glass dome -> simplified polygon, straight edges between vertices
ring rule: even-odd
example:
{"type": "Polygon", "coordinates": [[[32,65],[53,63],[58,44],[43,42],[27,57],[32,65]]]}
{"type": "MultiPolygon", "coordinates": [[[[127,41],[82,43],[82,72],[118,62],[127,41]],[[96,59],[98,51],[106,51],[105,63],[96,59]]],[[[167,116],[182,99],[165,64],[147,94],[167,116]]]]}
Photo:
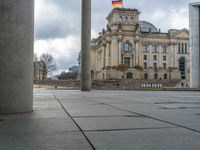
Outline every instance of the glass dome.
{"type": "Polygon", "coordinates": [[[140,29],[141,27],[141,32],[151,32],[149,31],[154,32],[159,32],[157,28],[152,24],[148,22],[144,21],[139,21],[140,29]]]}

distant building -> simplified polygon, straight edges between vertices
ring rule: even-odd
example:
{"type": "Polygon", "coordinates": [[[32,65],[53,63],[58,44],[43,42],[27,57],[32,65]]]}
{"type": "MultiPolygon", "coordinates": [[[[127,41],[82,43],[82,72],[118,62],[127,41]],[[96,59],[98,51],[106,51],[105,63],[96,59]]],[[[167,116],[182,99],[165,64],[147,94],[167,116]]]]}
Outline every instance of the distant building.
{"type": "Polygon", "coordinates": [[[53,76],[48,78],[46,79],[48,80],[59,80],[57,76],[53,76]]]}
{"type": "Polygon", "coordinates": [[[34,61],[34,80],[47,80],[47,69],[46,64],[42,61],[34,61]]]}
{"type": "Polygon", "coordinates": [[[73,66],[69,68],[69,72],[76,73],[78,73],[78,68],[79,70],[78,66],[73,66]]]}
{"type": "MultiPolygon", "coordinates": [[[[108,22],[106,31],[103,29],[99,34],[98,38],[92,40],[91,57],[91,71],[93,79],[103,79],[107,80],[112,79],[122,79],[120,78],[130,79],[179,79],[183,80],[187,82],[189,79],[189,63],[190,59],[189,48],[189,31],[186,29],[178,30],[174,29],[170,29],[167,33],[163,33],[152,24],[148,22],[139,20],[140,13],[137,9],[115,8],[110,12],[107,18],[108,22]],[[127,66],[127,70],[123,73],[117,70],[117,68],[120,64],[124,64],[127,66]]],[[[81,58],[79,55],[79,64],[81,58]]]]}

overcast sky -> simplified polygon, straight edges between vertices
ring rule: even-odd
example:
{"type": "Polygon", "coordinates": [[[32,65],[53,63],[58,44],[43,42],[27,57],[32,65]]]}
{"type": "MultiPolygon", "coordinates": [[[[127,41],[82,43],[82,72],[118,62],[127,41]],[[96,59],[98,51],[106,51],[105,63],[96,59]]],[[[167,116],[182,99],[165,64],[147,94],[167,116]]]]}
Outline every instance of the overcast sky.
{"type": "MultiPolygon", "coordinates": [[[[80,32],[81,0],[35,0],[35,46],[34,51],[39,56],[43,53],[47,52],[53,55],[54,58],[58,67],[57,73],[70,68],[68,67],[77,64],[78,53],[80,50],[80,32]]],[[[166,32],[168,29],[173,28],[179,29],[186,28],[188,29],[189,24],[188,3],[193,2],[198,0],[124,0],[124,7],[129,8],[134,8],[138,9],[141,13],[140,20],[145,20],[154,24],[157,28],[161,28],[161,31],[166,32]]],[[[112,9],[111,0],[92,0],[92,37],[96,37],[101,30],[106,27],[106,17],[112,9]]]]}

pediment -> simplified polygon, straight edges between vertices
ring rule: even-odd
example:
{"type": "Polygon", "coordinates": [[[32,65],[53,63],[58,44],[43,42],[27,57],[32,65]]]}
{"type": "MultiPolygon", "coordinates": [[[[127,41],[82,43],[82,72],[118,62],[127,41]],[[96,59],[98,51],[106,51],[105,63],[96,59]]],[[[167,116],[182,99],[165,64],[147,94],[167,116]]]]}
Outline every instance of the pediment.
{"type": "Polygon", "coordinates": [[[175,35],[171,36],[174,38],[189,38],[189,31],[185,29],[181,30],[178,32],[173,34],[175,35]]]}

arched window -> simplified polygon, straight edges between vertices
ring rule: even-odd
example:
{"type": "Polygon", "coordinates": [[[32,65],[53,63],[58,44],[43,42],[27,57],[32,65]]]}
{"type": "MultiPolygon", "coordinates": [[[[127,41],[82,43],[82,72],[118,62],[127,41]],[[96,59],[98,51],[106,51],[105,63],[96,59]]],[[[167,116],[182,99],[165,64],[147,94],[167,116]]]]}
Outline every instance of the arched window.
{"type": "Polygon", "coordinates": [[[184,56],[183,58],[182,56],[179,60],[179,70],[181,73],[181,79],[185,79],[185,68],[186,64],[184,56]]]}
{"type": "Polygon", "coordinates": [[[126,78],[129,79],[133,79],[133,74],[131,73],[127,73],[126,78]]]}
{"type": "Polygon", "coordinates": [[[128,17],[125,17],[125,22],[128,22],[128,17]]]}
{"type": "Polygon", "coordinates": [[[133,22],[134,21],[133,17],[130,17],[130,22],[133,22]]]}
{"type": "Polygon", "coordinates": [[[128,42],[127,42],[123,44],[122,51],[127,51],[125,52],[130,51],[132,50],[132,45],[128,42]]]}
{"type": "Polygon", "coordinates": [[[91,70],[91,79],[94,79],[94,72],[95,71],[91,70]]]}

